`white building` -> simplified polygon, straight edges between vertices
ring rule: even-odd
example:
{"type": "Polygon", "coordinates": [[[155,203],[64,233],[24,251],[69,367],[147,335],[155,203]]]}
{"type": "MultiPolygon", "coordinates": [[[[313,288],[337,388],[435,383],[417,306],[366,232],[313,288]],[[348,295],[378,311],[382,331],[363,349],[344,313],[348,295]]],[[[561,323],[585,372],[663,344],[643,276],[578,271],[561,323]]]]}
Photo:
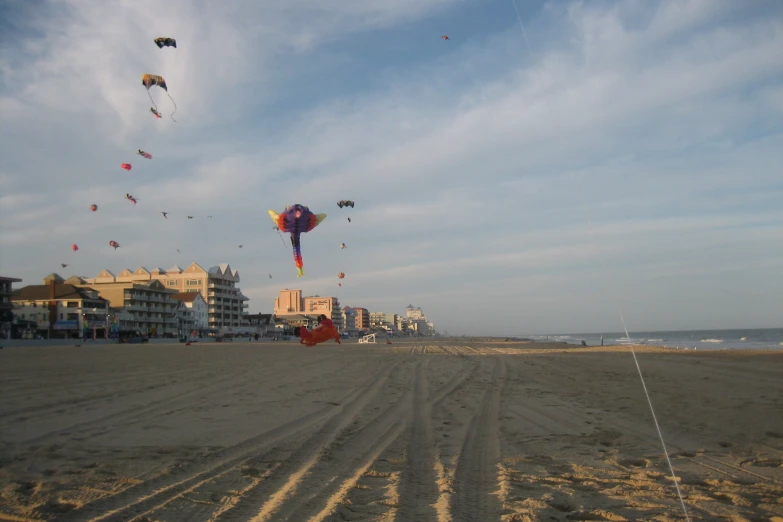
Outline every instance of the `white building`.
{"type": "Polygon", "coordinates": [[[199,292],[182,292],[172,296],[173,299],[182,303],[187,310],[186,316],[190,318],[190,327],[199,331],[208,328],[208,305],[199,292]]]}

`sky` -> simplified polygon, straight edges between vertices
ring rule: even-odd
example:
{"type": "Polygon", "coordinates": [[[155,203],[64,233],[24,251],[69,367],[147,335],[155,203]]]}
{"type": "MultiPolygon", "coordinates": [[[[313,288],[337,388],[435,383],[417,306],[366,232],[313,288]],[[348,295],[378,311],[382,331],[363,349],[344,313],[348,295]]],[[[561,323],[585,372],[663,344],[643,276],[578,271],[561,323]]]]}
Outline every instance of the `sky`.
{"type": "Polygon", "coordinates": [[[0,274],[37,285],[49,273],[94,277],[98,271],[228,263],[239,272],[252,312],[270,312],[279,289],[301,288],[305,295],[336,296],[342,305],[403,314],[407,305],[420,306],[439,331],[463,336],[622,331],[621,312],[630,331],[779,327],[783,325],[783,5],[778,0],[532,1],[513,0],[333,0],[276,2],[265,0],[122,0],[113,2],[13,0],[0,5],[0,274]],[[288,236],[282,243],[267,213],[298,202],[329,217],[301,240],[306,275],[297,279],[288,236]],[[154,119],[141,74],[163,75],[178,110],[159,87],[149,91],[164,118],[154,119]],[[174,36],[178,48],[157,48],[153,38],[174,36]],[[355,208],[337,208],[341,199],[355,200],[355,208]],[[150,161],[135,154],[138,148],[154,155],[150,161]],[[139,198],[136,206],[124,198],[127,192],[139,198]]]}

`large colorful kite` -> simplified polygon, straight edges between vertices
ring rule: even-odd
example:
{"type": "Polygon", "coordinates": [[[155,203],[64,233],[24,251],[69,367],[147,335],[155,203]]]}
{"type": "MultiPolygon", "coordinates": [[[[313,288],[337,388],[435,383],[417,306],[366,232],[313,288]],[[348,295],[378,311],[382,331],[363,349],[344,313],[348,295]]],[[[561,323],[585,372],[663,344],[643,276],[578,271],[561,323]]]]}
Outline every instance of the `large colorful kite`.
{"type": "Polygon", "coordinates": [[[298,277],[304,276],[303,261],[300,245],[300,235],[312,230],[324,220],[328,216],[324,213],[314,214],[307,207],[300,204],[295,204],[287,207],[280,215],[273,210],[268,211],[270,216],[280,231],[290,233],[293,248],[295,264],[298,270],[298,277]]]}

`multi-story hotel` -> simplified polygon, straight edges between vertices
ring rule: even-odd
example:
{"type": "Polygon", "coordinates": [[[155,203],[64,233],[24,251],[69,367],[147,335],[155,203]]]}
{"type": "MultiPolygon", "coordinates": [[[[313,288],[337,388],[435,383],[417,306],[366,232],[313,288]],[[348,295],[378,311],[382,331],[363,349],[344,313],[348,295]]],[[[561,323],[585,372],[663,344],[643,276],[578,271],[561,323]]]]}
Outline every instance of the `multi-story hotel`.
{"type": "Polygon", "coordinates": [[[293,326],[302,326],[311,325],[319,315],[323,314],[330,318],[338,329],[342,331],[344,326],[343,317],[338,298],[334,297],[308,296],[302,298],[302,290],[280,290],[279,297],[274,300],[274,312],[276,317],[284,319],[293,326]]]}
{"type": "Polygon", "coordinates": [[[370,328],[383,329],[389,332],[397,330],[397,322],[398,316],[397,314],[380,312],[370,312],[369,317],[369,324],[370,328]]]}
{"type": "Polygon", "coordinates": [[[12,312],[13,306],[11,301],[12,291],[12,284],[23,281],[21,279],[6,277],[0,277],[0,338],[4,339],[9,337],[12,323],[12,312]]]}
{"type": "Polygon", "coordinates": [[[178,333],[178,323],[177,310],[179,303],[172,298],[176,291],[168,289],[159,281],[145,278],[145,273],[150,274],[142,266],[134,272],[125,269],[116,276],[108,270],[104,270],[94,278],[83,278],[76,276],[69,278],[65,282],[81,288],[89,288],[98,292],[102,298],[109,300],[112,307],[129,313],[131,317],[129,326],[140,333],[153,336],[174,335],[178,333]]]}
{"type": "Polygon", "coordinates": [[[237,286],[240,281],[239,273],[227,264],[220,264],[206,270],[194,262],[184,269],[176,265],[166,270],[159,268],[148,270],[142,266],[133,271],[125,269],[115,276],[108,270],[102,271],[97,278],[85,280],[89,283],[100,279],[107,281],[113,279],[117,282],[130,282],[139,283],[157,281],[173,294],[195,292],[200,293],[207,304],[208,327],[216,329],[226,326],[238,327],[244,325],[248,299],[237,286]]]}

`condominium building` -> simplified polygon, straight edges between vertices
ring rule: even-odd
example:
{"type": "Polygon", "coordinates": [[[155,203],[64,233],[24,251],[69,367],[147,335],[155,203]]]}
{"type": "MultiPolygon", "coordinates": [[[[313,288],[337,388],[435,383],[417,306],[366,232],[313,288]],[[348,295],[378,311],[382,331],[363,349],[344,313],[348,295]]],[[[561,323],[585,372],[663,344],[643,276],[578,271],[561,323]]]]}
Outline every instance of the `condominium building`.
{"type": "Polygon", "coordinates": [[[292,290],[287,289],[279,291],[279,297],[274,300],[274,310],[275,316],[285,319],[293,319],[293,316],[300,316],[311,320],[322,314],[330,318],[336,327],[342,331],[344,327],[343,319],[338,298],[334,297],[308,296],[303,298],[301,290],[292,290]]]}
{"type": "Polygon", "coordinates": [[[380,312],[370,312],[369,317],[369,322],[370,328],[379,329],[383,329],[390,332],[397,330],[397,320],[398,316],[397,314],[380,312]]]}
{"type": "Polygon", "coordinates": [[[85,328],[89,330],[95,329],[101,331],[97,334],[103,336],[109,320],[109,302],[95,291],[88,288],[80,288],[56,274],[51,274],[44,279],[42,285],[29,285],[16,290],[11,297],[15,317],[35,324],[38,331],[48,331],[49,338],[62,337],[79,337],[85,328]]]}
{"type": "Polygon", "coordinates": [[[177,302],[171,297],[178,292],[165,287],[160,281],[148,278],[149,272],[140,266],[134,273],[126,269],[115,275],[108,270],[103,270],[94,278],[71,277],[66,282],[82,288],[90,288],[98,292],[102,298],[109,300],[112,308],[127,311],[132,317],[130,328],[144,334],[154,336],[169,336],[178,334],[177,302]]]}
{"type": "Polygon", "coordinates": [[[23,281],[21,279],[6,277],[0,277],[0,338],[4,339],[9,338],[11,331],[11,326],[13,318],[12,310],[13,306],[11,299],[12,295],[12,283],[17,283],[23,281]]]}
{"type": "Polygon", "coordinates": [[[99,279],[108,281],[141,283],[157,281],[173,294],[184,293],[199,293],[207,304],[207,323],[206,327],[216,329],[226,326],[243,326],[248,299],[237,286],[240,281],[239,273],[227,264],[216,265],[206,270],[195,262],[183,269],[176,265],[166,270],[159,268],[148,270],[141,266],[134,270],[124,269],[115,276],[112,272],[105,270],[96,278],[87,280],[88,284],[99,279]]]}
{"type": "Polygon", "coordinates": [[[355,314],[355,328],[358,330],[368,330],[370,327],[370,318],[368,309],[360,307],[351,307],[355,314]]]}

